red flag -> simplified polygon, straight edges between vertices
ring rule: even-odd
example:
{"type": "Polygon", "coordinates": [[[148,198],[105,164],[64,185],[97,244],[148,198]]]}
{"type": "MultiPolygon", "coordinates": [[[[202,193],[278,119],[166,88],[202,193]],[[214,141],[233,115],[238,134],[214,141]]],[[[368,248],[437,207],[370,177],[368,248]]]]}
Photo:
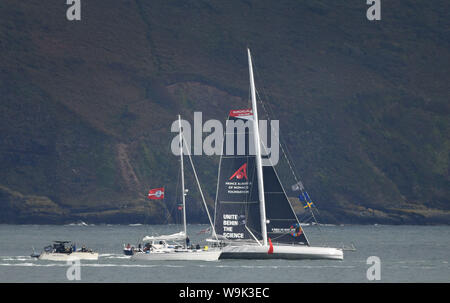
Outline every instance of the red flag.
{"type": "Polygon", "coordinates": [[[157,189],[153,189],[149,190],[148,197],[150,199],[164,199],[164,188],[155,188],[157,189]]]}
{"type": "Polygon", "coordinates": [[[268,238],[269,243],[270,247],[269,246],[268,254],[273,254],[273,245],[270,238],[268,238]]]}

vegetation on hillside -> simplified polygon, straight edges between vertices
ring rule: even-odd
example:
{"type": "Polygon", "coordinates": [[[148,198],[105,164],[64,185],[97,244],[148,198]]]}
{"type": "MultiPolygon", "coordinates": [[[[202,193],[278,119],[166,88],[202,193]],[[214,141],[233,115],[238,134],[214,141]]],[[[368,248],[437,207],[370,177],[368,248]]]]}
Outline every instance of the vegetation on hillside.
{"type": "MultiPolygon", "coordinates": [[[[179,113],[191,122],[195,111],[202,111],[204,120],[217,119],[224,121],[229,109],[248,107],[248,79],[246,47],[251,47],[255,62],[257,88],[263,100],[273,111],[271,118],[280,120],[282,137],[296,165],[297,171],[320,210],[320,219],[329,222],[448,223],[450,207],[449,192],[450,111],[448,77],[450,66],[449,1],[383,1],[381,21],[371,22],[366,19],[366,1],[342,1],[254,0],[230,1],[138,0],[115,3],[96,1],[83,1],[82,21],[68,22],[65,17],[66,5],[56,1],[4,1],[0,2],[0,195],[1,223],[48,222],[57,223],[80,219],[96,222],[164,222],[175,216],[177,200],[176,191],[179,162],[169,149],[173,135],[169,128],[179,113]],[[166,202],[146,201],[147,189],[164,185],[167,190],[166,202]]],[[[195,156],[194,160],[209,204],[214,204],[218,157],[195,156]]],[[[192,174],[187,172],[187,183],[190,190],[188,214],[191,220],[204,222],[205,218],[192,174]]],[[[287,188],[293,183],[285,163],[280,163],[279,170],[287,188]]]]}

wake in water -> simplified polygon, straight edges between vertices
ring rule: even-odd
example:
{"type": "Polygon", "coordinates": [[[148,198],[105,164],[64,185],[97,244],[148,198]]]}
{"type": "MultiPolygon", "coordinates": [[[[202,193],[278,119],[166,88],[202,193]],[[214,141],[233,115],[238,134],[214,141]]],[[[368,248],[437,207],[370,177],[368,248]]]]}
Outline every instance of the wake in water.
{"type": "Polygon", "coordinates": [[[81,221],[77,222],[64,225],[66,226],[95,226],[95,224],[87,224],[87,223],[83,221],[81,221]]]}
{"type": "Polygon", "coordinates": [[[99,254],[99,258],[108,259],[129,259],[132,257],[130,256],[129,256],[121,254],[110,254],[104,253],[106,254],[99,254]]]}

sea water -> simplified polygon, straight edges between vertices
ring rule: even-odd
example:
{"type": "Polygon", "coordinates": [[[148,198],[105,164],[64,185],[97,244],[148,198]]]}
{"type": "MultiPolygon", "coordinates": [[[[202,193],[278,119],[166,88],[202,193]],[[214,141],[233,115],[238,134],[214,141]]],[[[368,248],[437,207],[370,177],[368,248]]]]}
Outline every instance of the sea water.
{"type": "MultiPolygon", "coordinates": [[[[355,245],[356,251],[344,251],[344,261],[322,260],[224,260],[204,262],[198,261],[136,261],[122,254],[123,245],[129,243],[134,246],[146,235],[168,234],[180,231],[180,225],[98,225],[72,224],[63,226],[51,225],[0,225],[0,282],[70,282],[68,272],[73,263],[37,260],[30,257],[33,246],[38,252],[55,240],[76,242],[78,248],[84,245],[99,252],[99,261],[80,261],[79,282],[240,282],[370,282],[450,282],[450,226],[395,226],[373,225],[305,226],[304,229],[312,245],[347,246],[355,245]],[[378,257],[380,261],[379,265],[367,261],[370,256],[378,257]],[[368,280],[373,276],[374,270],[378,271],[378,280],[368,280]]],[[[200,232],[208,227],[204,225],[188,225],[188,231],[192,245],[198,243],[205,245],[206,234],[200,232]]]]}

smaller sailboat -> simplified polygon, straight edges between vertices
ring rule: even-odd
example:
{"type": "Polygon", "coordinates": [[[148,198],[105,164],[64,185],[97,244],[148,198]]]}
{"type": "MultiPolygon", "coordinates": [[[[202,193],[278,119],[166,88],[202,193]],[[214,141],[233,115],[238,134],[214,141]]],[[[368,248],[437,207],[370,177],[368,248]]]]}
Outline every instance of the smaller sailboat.
{"type": "MultiPolygon", "coordinates": [[[[185,198],[187,191],[185,188],[184,179],[183,147],[184,145],[183,134],[181,124],[181,117],[178,115],[179,127],[181,180],[182,194],[183,226],[183,230],[177,233],[169,235],[153,236],[147,236],[143,238],[144,247],[127,254],[132,254],[132,259],[137,260],[160,261],[173,260],[182,261],[186,260],[209,261],[214,261],[218,260],[221,253],[220,249],[216,247],[211,249],[207,246],[202,247],[190,245],[190,241],[187,233],[186,212],[186,203],[185,198]]],[[[190,154],[188,153],[189,158],[206,211],[212,228],[214,228],[201,188],[190,154]]],[[[188,145],[185,150],[189,150],[188,145]]],[[[125,255],[127,253],[124,248],[125,255]]]]}
{"type": "Polygon", "coordinates": [[[98,260],[98,253],[84,246],[77,250],[75,244],[73,243],[69,245],[70,241],[54,241],[52,245],[46,246],[41,254],[34,253],[30,256],[41,260],[60,261],[64,261],[76,259],[81,260],[98,260]]]}

